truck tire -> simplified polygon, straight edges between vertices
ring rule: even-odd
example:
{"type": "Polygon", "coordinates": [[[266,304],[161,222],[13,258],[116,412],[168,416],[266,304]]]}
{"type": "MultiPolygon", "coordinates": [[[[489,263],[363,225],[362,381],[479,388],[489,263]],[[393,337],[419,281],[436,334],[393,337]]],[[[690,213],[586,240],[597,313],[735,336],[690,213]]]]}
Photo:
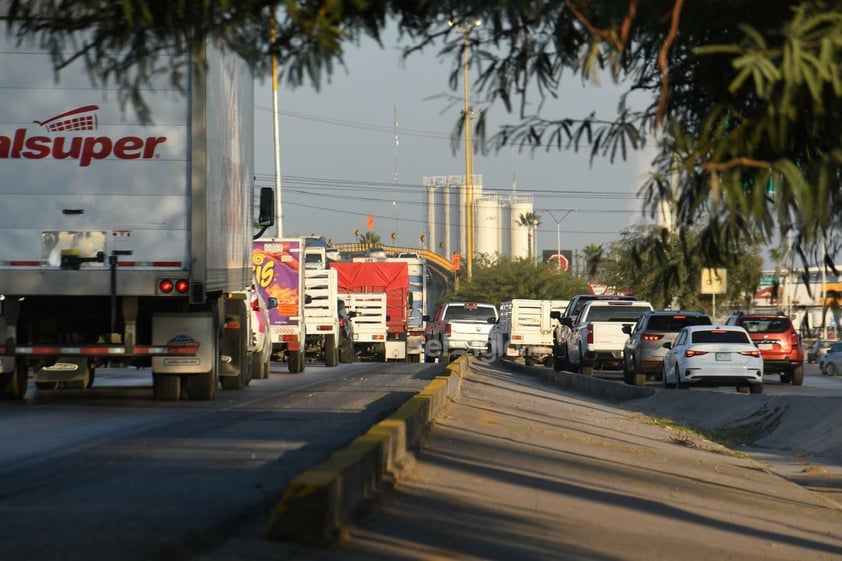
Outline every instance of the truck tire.
{"type": "MultiPolygon", "coordinates": [[[[208,401],[216,398],[219,382],[218,371],[215,367],[210,372],[190,375],[186,377],[188,398],[193,401],[208,401]]],[[[242,375],[234,379],[242,379],[242,375]]]]}
{"type": "Polygon", "coordinates": [[[27,390],[28,380],[28,365],[25,357],[15,357],[15,368],[14,372],[0,374],[0,399],[6,399],[19,400],[23,398],[27,390]]]}
{"type": "Polygon", "coordinates": [[[164,401],[176,401],[180,399],[181,391],[181,379],[180,375],[168,374],[157,374],[153,373],[153,396],[155,400],[164,401]]]}
{"type": "Polygon", "coordinates": [[[303,364],[304,360],[304,353],[300,350],[295,351],[288,351],[288,369],[290,373],[298,373],[302,372],[304,368],[303,364]]]}
{"type": "Polygon", "coordinates": [[[355,350],[352,342],[349,338],[345,337],[340,340],[339,358],[341,363],[352,363],[356,360],[355,350]]]}
{"type": "Polygon", "coordinates": [[[336,335],[325,335],[324,350],[324,362],[326,367],[334,367],[338,365],[339,350],[337,346],[336,335]]]}

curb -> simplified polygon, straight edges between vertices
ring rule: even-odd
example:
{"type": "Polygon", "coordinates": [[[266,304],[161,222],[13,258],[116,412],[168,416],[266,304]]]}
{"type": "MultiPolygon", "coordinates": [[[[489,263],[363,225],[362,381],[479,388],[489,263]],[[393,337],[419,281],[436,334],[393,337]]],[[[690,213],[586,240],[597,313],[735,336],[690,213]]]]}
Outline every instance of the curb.
{"type": "Polygon", "coordinates": [[[527,366],[514,362],[501,360],[500,364],[504,365],[508,369],[536,377],[547,383],[552,384],[564,389],[616,402],[635,400],[655,395],[657,390],[653,387],[635,386],[616,382],[582,374],[563,371],[555,372],[552,368],[527,366]]]}
{"type": "Polygon", "coordinates": [[[273,540],[290,541],[324,547],[336,544],[344,538],[346,526],[353,520],[354,515],[375,498],[384,484],[393,483],[402,466],[436,417],[446,406],[449,400],[459,396],[462,378],[468,371],[468,357],[464,356],[447,365],[443,376],[438,376],[390,416],[371,427],[367,432],[356,438],[345,448],[334,452],[326,461],[297,475],[287,487],[268,524],[265,537],[273,540]]]}

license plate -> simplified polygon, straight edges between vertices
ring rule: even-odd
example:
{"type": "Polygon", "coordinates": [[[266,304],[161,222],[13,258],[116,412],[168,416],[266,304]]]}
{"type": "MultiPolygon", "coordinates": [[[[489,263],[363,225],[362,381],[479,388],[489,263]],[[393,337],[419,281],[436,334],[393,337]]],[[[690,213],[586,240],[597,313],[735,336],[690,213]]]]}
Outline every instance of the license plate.
{"type": "Polygon", "coordinates": [[[719,352],[715,353],[715,360],[718,361],[730,361],[731,359],[731,353],[727,352],[719,352]]]}
{"type": "Polygon", "coordinates": [[[763,350],[771,350],[775,347],[773,343],[758,343],[757,345],[758,349],[763,350]]]}

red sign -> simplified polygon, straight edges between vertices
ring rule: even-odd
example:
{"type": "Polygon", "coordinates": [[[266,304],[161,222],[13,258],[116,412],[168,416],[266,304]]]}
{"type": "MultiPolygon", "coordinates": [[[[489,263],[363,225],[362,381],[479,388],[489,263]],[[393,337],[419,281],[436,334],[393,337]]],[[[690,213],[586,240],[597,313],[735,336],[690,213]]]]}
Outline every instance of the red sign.
{"type": "Polygon", "coordinates": [[[550,256],[548,260],[550,263],[554,260],[558,260],[560,264],[560,269],[563,271],[567,271],[569,267],[569,262],[567,258],[562,254],[557,253],[550,256]]]}

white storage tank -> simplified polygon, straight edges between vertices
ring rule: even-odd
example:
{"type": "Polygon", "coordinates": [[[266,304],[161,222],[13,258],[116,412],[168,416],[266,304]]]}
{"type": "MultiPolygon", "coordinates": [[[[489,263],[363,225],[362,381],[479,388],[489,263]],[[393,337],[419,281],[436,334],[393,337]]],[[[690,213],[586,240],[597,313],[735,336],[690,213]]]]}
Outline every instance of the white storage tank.
{"type": "Polygon", "coordinates": [[[481,197],[476,203],[476,239],[475,252],[477,255],[484,254],[493,258],[496,254],[501,253],[500,240],[500,202],[497,196],[492,194],[488,194],[481,197]]]}
{"type": "Polygon", "coordinates": [[[511,216],[511,259],[529,258],[529,229],[525,226],[520,225],[519,221],[521,215],[525,215],[533,212],[533,205],[531,197],[512,195],[510,200],[511,216]]]}

